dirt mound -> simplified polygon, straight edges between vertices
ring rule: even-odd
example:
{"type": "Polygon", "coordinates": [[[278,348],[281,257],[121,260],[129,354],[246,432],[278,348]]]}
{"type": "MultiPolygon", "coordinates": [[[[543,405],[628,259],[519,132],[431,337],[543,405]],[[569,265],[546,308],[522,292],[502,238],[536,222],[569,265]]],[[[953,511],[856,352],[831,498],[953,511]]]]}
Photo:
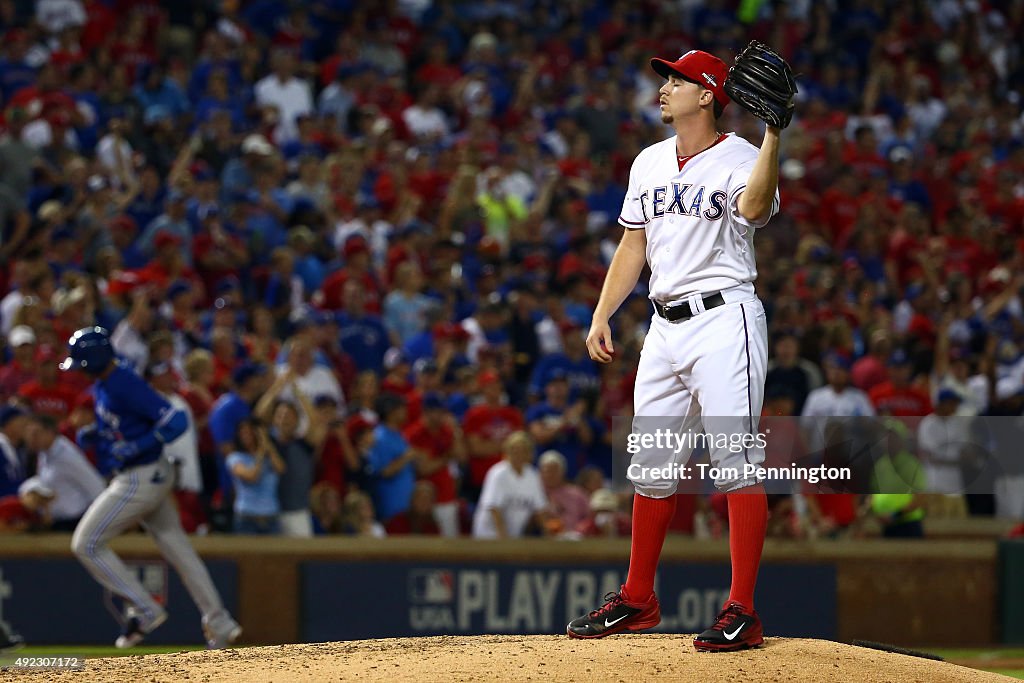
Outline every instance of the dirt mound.
{"type": "Polygon", "coordinates": [[[230,650],[89,660],[83,672],[1,674],[20,683],[35,681],[108,681],[124,683],[178,681],[305,681],[372,680],[429,682],[434,681],[507,681],[584,680],[631,682],[641,680],[747,681],[862,682],[918,681],[932,683],[1007,681],[1011,679],[950,664],[819,640],[770,638],[757,650],[728,654],[694,652],[690,637],[675,635],[625,635],[590,641],[571,640],[560,636],[504,636],[411,638],[246,648],[230,650]]]}

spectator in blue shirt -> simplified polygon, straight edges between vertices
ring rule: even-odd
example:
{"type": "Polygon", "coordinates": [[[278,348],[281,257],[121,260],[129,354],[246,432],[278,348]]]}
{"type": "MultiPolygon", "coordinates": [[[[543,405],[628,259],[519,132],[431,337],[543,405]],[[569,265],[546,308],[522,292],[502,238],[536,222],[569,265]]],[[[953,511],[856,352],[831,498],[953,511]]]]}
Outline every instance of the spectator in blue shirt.
{"type": "Polygon", "coordinates": [[[243,534],[277,534],[280,530],[280,504],[277,490],[280,476],[285,470],[285,465],[265,430],[256,419],[246,418],[239,423],[234,442],[234,449],[227,457],[227,462],[234,484],[235,491],[234,512],[234,531],[243,534]]]}
{"type": "Polygon", "coordinates": [[[17,494],[19,485],[27,478],[25,465],[18,450],[21,444],[27,422],[25,410],[11,405],[0,408],[0,497],[17,494]]]}
{"type": "Polygon", "coordinates": [[[206,122],[212,115],[213,111],[225,111],[230,116],[232,127],[236,130],[242,129],[245,121],[244,104],[241,97],[236,94],[229,88],[229,80],[227,70],[217,69],[210,73],[207,85],[206,94],[197,102],[195,114],[196,120],[201,123],[206,122]]]}
{"type": "Polygon", "coordinates": [[[6,49],[4,57],[0,61],[0,89],[4,102],[9,101],[14,94],[23,88],[33,85],[36,79],[37,68],[28,63],[27,55],[30,44],[28,33],[24,29],[13,28],[4,35],[4,40],[6,49]]]}
{"type": "Polygon", "coordinates": [[[235,370],[232,377],[234,389],[221,396],[212,408],[209,421],[209,426],[220,457],[219,468],[222,491],[225,495],[230,493],[232,481],[225,464],[225,458],[235,449],[235,441],[238,425],[251,416],[253,407],[265,388],[266,367],[257,364],[245,363],[235,370]]]}
{"type": "Polygon", "coordinates": [[[157,64],[146,64],[141,68],[139,82],[133,89],[133,95],[144,110],[152,106],[162,106],[176,119],[190,110],[189,102],[185,95],[174,80],[167,77],[162,67],[157,64]]]}
{"type": "Polygon", "coordinates": [[[258,171],[274,153],[274,148],[263,135],[255,133],[247,136],[242,142],[240,149],[241,155],[233,158],[225,164],[221,175],[222,187],[222,201],[226,204],[231,204],[248,199],[248,192],[256,185],[256,175],[258,171]]]}
{"type": "Polygon", "coordinates": [[[394,345],[401,348],[406,342],[424,330],[427,324],[427,311],[435,305],[430,298],[420,292],[423,282],[422,274],[415,263],[408,261],[398,266],[395,272],[394,289],[385,298],[383,303],[384,323],[391,335],[394,345]]]}
{"type": "Polygon", "coordinates": [[[891,163],[891,179],[889,183],[889,196],[905,202],[912,202],[918,204],[924,212],[930,211],[931,201],[928,191],[924,184],[914,176],[915,171],[912,164],[914,156],[912,151],[905,147],[896,147],[889,153],[889,159],[891,163]]]}
{"type": "Polygon", "coordinates": [[[303,225],[292,227],[288,235],[288,245],[293,250],[295,257],[294,271],[302,281],[304,291],[311,293],[319,290],[327,273],[326,265],[313,253],[316,246],[316,237],[310,229],[303,225]]]}
{"type": "Polygon", "coordinates": [[[540,395],[551,379],[557,375],[564,377],[568,382],[572,399],[584,392],[597,389],[600,381],[598,366],[590,359],[586,350],[585,331],[573,323],[567,321],[560,327],[564,352],[549,354],[541,358],[535,367],[531,378],[530,389],[534,395],[540,395]]]}
{"type": "Polygon", "coordinates": [[[567,477],[572,478],[586,462],[586,452],[594,440],[594,430],[587,417],[585,401],[581,400],[569,403],[569,385],[564,372],[556,372],[548,380],[544,390],[545,400],[531,407],[527,412],[525,418],[529,432],[537,444],[538,453],[551,449],[556,450],[564,455],[567,461],[567,477]]]}
{"type": "Polygon", "coordinates": [[[365,310],[365,293],[360,282],[352,279],[345,283],[342,296],[344,309],[337,314],[337,323],[340,330],[340,343],[343,350],[351,356],[357,367],[363,370],[371,370],[378,374],[382,371],[384,355],[390,347],[389,336],[380,317],[365,310]]]}
{"type": "Polygon", "coordinates": [[[168,192],[165,204],[165,212],[152,221],[145,229],[137,243],[138,248],[145,254],[152,254],[157,234],[166,233],[181,239],[181,255],[186,265],[191,266],[192,262],[192,245],[193,239],[192,230],[187,217],[185,195],[177,189],[173,189],[168,192]]]}
{"type": "Polygon", "coordinates": [[[210,76],[215,72],[220,71],[225,74],[229,91],[236,92],[245,86],[241,73],[239,63],[231,54],[228,37],[216,31],[210,31],[205,34],[203,55],[194,66],[188,85],[188,95],[195,102],[208,90],[210,76]]]}
{"type": "Polygon", "coordinates": [[[367,456],[367,468],[371,478],[371,491],[378,518],[383,522],[408,509],[416,479],[416,463],[419,453],[409,445],[400,432],[406,422],[407,410],[405,398],[386,393],[378,400],[377,411],[380,421],[374,432],[374,442],[367,456]]]}
{"type": "Polygon", "coordinates": [[[140,229],[145,229],[163,212],[165,201],[165,192],[158,169],[152,165],[146,165],[139,173],[139,190],[125,210],[126,214],[132,218],[140,229]]]}

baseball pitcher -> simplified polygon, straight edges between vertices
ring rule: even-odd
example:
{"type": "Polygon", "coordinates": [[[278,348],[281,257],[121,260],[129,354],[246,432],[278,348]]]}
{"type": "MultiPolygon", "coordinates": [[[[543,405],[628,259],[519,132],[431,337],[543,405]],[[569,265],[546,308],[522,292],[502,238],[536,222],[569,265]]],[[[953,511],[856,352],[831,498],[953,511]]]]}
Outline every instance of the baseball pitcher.
{"type": "MultiPolygon", "coordinates": [[[[683,429],[753,436],[761,409],[767,361],[766,314],[752,284],[756,277],[753,236],[779,210],[778,179],[780,130],[790,123],[796,86],[788,65],[776,54],[756,41],[742,52],[731,71],[718,57],[694,49],[673,62],[652,58],[651,67],[666,80],[659,92],[662,122],[673,126],[676,135],[642,150],[633,163],[619,223],[626,229],[611,263],[586,341],[590,355],[596,362],[611,363],[615,351],[608,319],[633,289],[646,263],[651,269],[649,292],[655,311],[641,353],[635,387],[633,432],[642,431],[656,418],[678,420],[683,429]],[[732,99],[768,123],[760,150],[733,133],[721,133],[716,122],[732,99]]],[[[631,553],[626,583],[599,608],[569,623],[569,637],[592,638],[655,627],[661,619],[654,587],[655,573],[666,532],[675,510],[678,479],[665,479],[663,472],[685,464],[690,452],[646,449],[633,455],[628,474],[635,488],[631,553]]],[[[716,438],[709,443],[710,463],[722,472],[714,484],[727,494],[732,572],[731,593],[716,621],[693,641],[699,651],[726,651],[758,646],[763,642],[762,626],[754,607],[754,590],[767,523],[767,501],[758,476],[765,451],[750,437],[741,448],[728,448],[716,438]]]]}
{"type": "Polygon", "coordinates": [[[187,419],[135,373],[117,364],[107,330],[98,326],[77,330],[69,341],[69,355],[60,365],[62,370],[77,368],[94,378],[96,422],[78,433],[80,445],[96,448],[100,473],[109,478],[109,485],[89,507],[76,528],[72,540],[72,550],[97,582],[130,603],[123,634],[114,642],[118,648],[134,647],[167,618],[167,614],[108,545],[111,539],[140,523],[154,538],[164,558],[174,566],[201,613],[208,648],[223,648],[238,639],[242,629],[226,610],[204,564],[197,555],[184,532],[172,498],[175,475],[174,466],[164,454],[164,445],[178,438],[187,428],[187,419]]]}

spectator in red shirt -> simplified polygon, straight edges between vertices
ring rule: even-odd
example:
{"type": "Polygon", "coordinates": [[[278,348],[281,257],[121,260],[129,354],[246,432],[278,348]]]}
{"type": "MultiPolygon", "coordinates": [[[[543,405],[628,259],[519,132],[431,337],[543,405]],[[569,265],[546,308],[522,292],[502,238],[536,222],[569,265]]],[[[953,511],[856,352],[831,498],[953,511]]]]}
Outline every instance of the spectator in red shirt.
{"type": "Polygon", "coordinates": [[[367,421],[357,416],[346,426],[345,420],[338,417],[338,402],[333,396],[325,394],[314,397],[313,403],[317,418],[328,427],[317,465],[316,483],[331,485],[342,497],[347,493],[363,466],[362,456],[354,442],[365,433],[370,425],[367,421]]]}
{"type": "Polygon", "coordinates": [[[187,266],[181,251],[183,240],[179,236],[166,232],[159,232],[153,240],[154,256],[147,266],[137,272],[141,282],[154,285],[156,289],[163,291],[172,282],[179,279],[193,279],[193,273],[187,266]]]}
{"type": "Polygon", "coordinates": [[[215,367],[213,355],[205,349],[196,349],[186,355],[183,362],[184,381],[178,388],[177,392],[187,403],[192,413],[197,437],[199,460],[204,486],[204,495],[212,496],[218,479],[216,443],[209,427],[209,419],[216,397],[214,392],[215,380],[215,367]]]}
{"type": "Polygon", "coordinates": [[[438,39],[432,42],[427,52],[426,62],[416,71],[416,81],[437,85],[444,89],[448,89],[461,79],[463,74],[459,68],[448,63],[448,52],[447,47],[443,40],[438,39]]]}
{"type": "Polygon", "coordinates": [[[878,144],[877,137],[872,127],[868,125],[861,125],[854,132],[854,140],[852,145],[848,146],[844,158],[844,162],[862,177],[867,177],[878,170],[884,174],[887,169],[887,163],[878,150],[878,144]]]}
{"type": "Polygon", "coordinates": [[[851,371],[851,382],[855,387],[869,393],[874,387],[885,382],[888,378],[888,371],[886,367],[886,359],[890,356],[891,348],[891,342],[888,331],[884,329],[875,329],[870,336],[868,353],[857,360],[853,365],[851,371]]]}
{"type": "Polygon", "coordinates": [[[611,490],[602,488],[594,492],[589,499],[589,505],[590,513],[587,518],[578,524],[575,529],[582,537],[628,537],[631,533],[631,519],[629,515],[621,511],[618,496],[611,490]]]}
{"type": "Polygon", "coordinates": [[[470,408],[463,419],[463,427],[466,437],[468,460],[468,479],[466,490],[470,497],[474,500],[478,497],[487,471],[503,457],[502,444],[507,436],[513,432],[523,429],[525,423],[522,412],[515,407],[504,403],[504,390],[499,375],[492,371],[485,371],[478,377],[478,384],[483,396],[483,402],[470,408]]]}
{"type": "Polygon", "coordinates": [[[116,64],[122,65],[128,70],[130,79],[134,80],[137,72],[143,65],[157,63],[156,42],[147,39],[147,25],[145,15],[140,11],[133,11],[128,17],[119,22],[118,29],[113,36],[114,42],[110,50],[111,56],[116,64]]]}
{"type": "Polygon", "coordinates": [[[322,307],[336,311],[344,307],[343,295],[346,282],[353,280],[363,285],[364,302],[364,311],[374,314],[381,314],[381,287],[370,269],[370,250],[366,239],[358,234],[347,239],[341,250],[346,266],[330,275],[324,281],[321,289],[322,307]]]}
{"type": "Polygon", "coordinates": [[[26,325],[18,325],[11,329],[7,339],[7,344],[11,351],[11,360],[0,367],[0,403],[5,403],[18,392],[19,388],[35,378],[34,358],[36,350],[36,335],[33,329],[26,325]]]}
{"type": "Polygon", "coordinates": [[[843,248],[853,231],[860,207],[858,196],[859,183],[853,172],[845,168],[834,184],[823,192],[820,205],[820,221],[823,225],[826,234],[830,235],[833,248],[839,249],[843,248]]]}
{"type": "Polygon", "coordinates": [[[832,538],[837,538],[853,526],[857,519],[857,495],[849,493],[829,493],[807,492],[805,498],[808,507],[806,524],[809,535],[813,538],[820,536],[832,538]]]}
{"type": "Polygon", "coordinates": [[[220,210],[215,204],[207,208],[202,220],[202,230],[196,233],[192,245],[192,258],[201,272],[203,281],[207,291],[215,291],[217,283],[229,277],[237,277],[241,268],[248,264],[249,250],[245,242],[237,236],[228,232],[221,218],[220,210]]]}
{"type": "Polygon", "coordinates": [[[869,393],[869,397],[879,415],[890,415],[896,417],[924,417],[933,411],[927,392],[911,385],[912,369],[910,358],[903,350],[897,349],[890,357],[888,365],[889,380],[874,387],[869,393]]]}
{"type": "MultiPolygon", "coordinates": [[[[400,349],[394,347],[385,352],[384,363],[385,374],[380,384],[381,393],[391,393],[402,397],[408,402],[413,398],[412,394],[415,390],[415,386],[410,380],[411,365],[407,357],[400,349]]],[[[418,419],[419,405],[413,407],[415,414],[418,419]]]]}
{"type": "Polygon", "coordinates": [[[466,458],[462,430],[451,413],[445,409],[443,397],[439,394],[431,392],[423,396],[421,417],[404,430],[404,435],[409,445],[425,453],[427,457],[418,467],[418,478],[431,482],[435,496],[434,516],[442,534],[448,538],[459,535],[458,511],[459,505],[456,495],[456,484],[452,472],[452,464],[462,464],[466,458]]]}
{"type": "Polygon", "coordinates": [[[77,392],[62,379],[58,367],[60,356],[51,345],[42,345],[37,348],[34,358],[36,374],[35,379],[22,386],[18,393],[18,397],[34,414],[49,417],[58,422],[69,414],[77,398],[77,392]]]}
{"type": "Polygon", "coordinates": [[[543,486],[548,499],[552,516],[548,521],[554,525],[551,531],[556,534],[573,531],[590,517],[590,507],[587,495],[581,488],[566,480],[567,463],[565,457],[556,450],[548,450],[541,454],[538,460],[538,466],[543,486]]]}
{"type": "Polygon", "coordinates": [[[407,510],[392,517],[385,526],[388,535],[419,535],[436,536],[441,533],[436,517],[435,493],[433,484],[425,479],[416,483],[411,496],[410,506],[407,510]]]}
{"type": "Polygon", "coordinates": [[[212,371],[208,386],[212,393],[218,395],[228,389],[232,374],[240,362],[239,353],[239,346],[236,340],[234,331],[226,327],[215,327],[209,335],[210,343],[212,371]]]}
{"type": "Polygon", "coordinates": [[[942,237],[945,247],[943,270],[948,273],[958,272],[966,275],[971,281],[975,281],[980,273],[981,262],[983,257],[979,243],[969,234],[969,218],[961,208],[953,208],[946,215],[946,219],[941,228],[942,237]]]}

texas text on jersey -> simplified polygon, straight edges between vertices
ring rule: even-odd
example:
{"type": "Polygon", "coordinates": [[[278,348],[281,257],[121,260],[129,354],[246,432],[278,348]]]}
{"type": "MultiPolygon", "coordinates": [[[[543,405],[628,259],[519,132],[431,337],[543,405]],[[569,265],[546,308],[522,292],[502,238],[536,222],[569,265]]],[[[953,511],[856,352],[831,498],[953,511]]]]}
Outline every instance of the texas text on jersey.
{"type": "Polygon", "coordinates": [[[681,168],[676,152],[676,136],[647,147],[636,158],[631,168],[628,188],[619,222],[628,229],[645,229],[647,236],[647,258],[651,268],[650,295],[655,301],[669,302],[693,293],[715,291],[754,281],[757,274],[752,241],[754,228],[762,227],[780,209],[777,191],[770,214],[757,224],[747,220],[738,211],[736,201],[745,188],[759,149],[732,133],[720,136],[711,147],[686,159],[681,168]]]}

